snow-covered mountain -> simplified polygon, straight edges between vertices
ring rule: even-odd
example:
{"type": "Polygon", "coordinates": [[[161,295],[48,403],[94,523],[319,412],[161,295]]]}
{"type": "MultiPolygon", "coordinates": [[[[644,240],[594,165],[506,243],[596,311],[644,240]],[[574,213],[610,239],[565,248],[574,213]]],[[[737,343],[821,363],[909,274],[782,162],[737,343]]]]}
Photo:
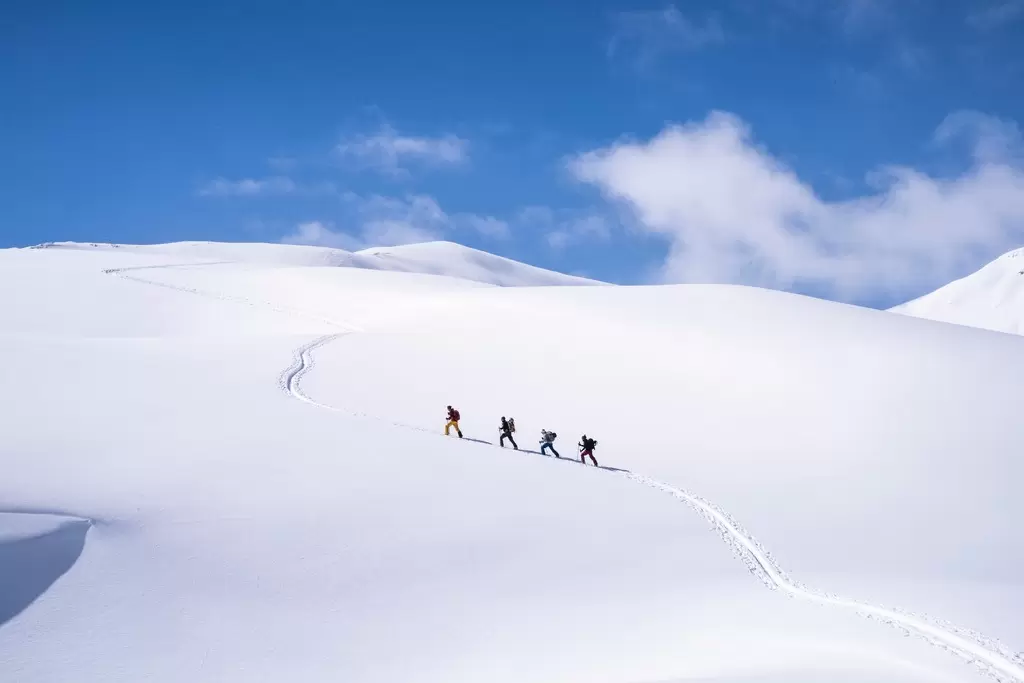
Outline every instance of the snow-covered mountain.
{"type": "Polygon", "coordinates": [[[952,282],[926,295],[893,308],[892,311],[916,317],[1016,334],[1024,334],[1024,248],[1006,253],[977,271],[963,278],[952,282]]]}
{"type": "Polygon", "coordinates": [[[286,266],[327,266],[431,274],[502,286],[598,285],[603,283],[540,268],[451,242],[438,241],[397,247],[375,248],[352,252],[334,248],[279,244],[249,243],[186,242],[152,245],[133,245],[63,242],[43,244],[33,248],[51,249],[115,251],[139,254],[155,254],[180,260],[253,263],[286,266]]]}
{"type": "Polygon", "coordinates": [[[1024,383],[1024,339],[758,289],[716,286],[498,288],[453,277],[280,262],[272,249],[261,259],[185,254],[175,246],[142,248],[0,250],[0,617],[0,680],[24,683],[325,681],[634,683],[693,680],[768,683],[1024,680],[1024,544],[1019,390],[1024,383]],[[519,452],[497,447],[497,425],[502,415],[516,417],[519,452]],[[602,470],[573,461],[583,433],[596,437],[602,470]],[[540,428],[557,431],[561,460],[535,454],[540,428]],[[461,409],[464,439],[441,435],[447,404],[461,409]]]}

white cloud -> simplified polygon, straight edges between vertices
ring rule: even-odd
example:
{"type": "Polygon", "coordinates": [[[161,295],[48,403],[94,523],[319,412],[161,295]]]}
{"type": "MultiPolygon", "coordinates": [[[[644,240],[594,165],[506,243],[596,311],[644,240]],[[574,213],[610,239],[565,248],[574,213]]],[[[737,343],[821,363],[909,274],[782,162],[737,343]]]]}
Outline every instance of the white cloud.
{"type": "Polygon", "coordinates": [[[553,225],[557,220],[554,210],[547,206],[532,205],[520,209],[516,218],[518,222],[530,225],[545,227],[553,225]]]}
{"type": "Polygon", "coordinates": [[[605,242],[610,239],[611,231],[608,221],[603,215],[590,215],[580,218],[561,222],[557,228],[547,233],[545,237],[549,245],[555,249],[563,249],[574,244],[586,242],[605,242]]]}
{"type": "Polygon", "coordinates": [[[635,58],[640,66],[648,66],[661,55],[681,51],[693,51],[724,42],[725,33],[716,17],[711,16],[698,20],[687,17],[672,4],[660,10],[619,12],[614,16],[615,30],[608,46],[608,56],[612,57],[625,53],[635,58]]]}
{"type": "Polygon", "coordinates": [[[919,5],[921,0],[857,0],[776,0],[772,2],[751,3],[742,5],[756,12],[763,12],[767,9],[768,13],[793,15],[804,20],[809,19],[824,18],[829,24],[841,29],[849,38],[895,28],[907,10],[914,9],[914,5],[919,5]]]}
{"type": "Polygon", "coordinates": [[[931,52],[920,45],[915,44],[904,38],[893,40],[893,60],[896,66],[908,75],[920,74],[926,71],[932,60],[931,52]]]}
{"type": "MultiPolygon", "coordinates": [[[[472,231],[486,237],[503,239],[510,236],[510,230],[507,223],[493,216],[465,213],[448,214],[432,196],[412,194],[401,198],[374,195],[366,198],[351,194],[348,201],[356,208],[365,225],[376,223],[389,226],[392,234],[418,235],[430,239],[435,239],[452,232],[472,231]],[[408,226],[403,230],[398,229],[400,225],[408,226]]],[[[418,239],[409,241],[427,241],[418,239]]]]}
{"type": "Polygon", "coordinates": [[[354,250],[377,246],[391,246],[439,240],[455,232],[470,230],[488,237],[503,238],[508,236],[508,224],[496,218],[469,213],[447,214],[434,198],[427,195],[409,195],[401,198],[377,195],[363,196],[348,192],[343,198],[349,218],[350,229],[334,230],[333,225],[315,221],[301,224],[281,240],[287,243],[326,246],[354,250]]]}
{"type": "Polygon", "coordinates": [[[384,247],[435,241],[442,238],[442,232],[426,227],[419,226],[405,221],[384,219],[374,221],[364,224],[360,239],[367,246],[375,246],[384,247]]]}
{"type": "Polygon", "coordinates": [[[361,248],[358,240],[347,234],[334,230],[332,224],[319,221],[309,221],[297,225],[294,231],[282,237],[281,242],[285,244],[293,244],[319,246],[350,250],[361,248]]]}
{"type": "Polygon", "coordinates": [[[267,160],[268,165],[278,171],[285,172],[295,169],[298,165],[298,160],[293,157],[281,156],[272,157],[267,160]]]}
{"type": "Polygon", "coordinates": [[[370,219],[399,220],[427,225],[440,226],[448,223],[448,217],[435,199],[428,195],[408,195],[402,198],[390,197],[379,195],[372,195],[368,197],[353,194],[348,197],[347,201],[354,205],[359,214],[370,219]]]}
{"type": "MultiPolygon", "coordinates": [[[[877,28],[891,23],[893,14],[893,4],[887,0],[842,0],[836,4],[838,15],[843,27],[847,32],[854,33],[877,28]]],[[[820,3],[827,8],[829,3],[820,3]]]]}
{"type": "Polygon", "coordinates": [[[434,198],[426,195],[413,195],[403,198],[397,198],[375,195],[368,198],[356,198],[355,203],[357,212],[360,218],[360,239],[368,246],[389,246],[430,241],[440,239],[451,220],[434,198]]]}
{"type": "Polygon", "coordinates": [[[493,216],[483,216],[475,214],[457,214],[454,218],[454,222],[461,228],[475,231],[486,237],[497,239],[508,239],[511,235],[511,230],[508,223],[493,216]]]}
{"type": "Polygon", "coordinates": [[[219,177],[211,181],[198,190],[198,195],[203,196],[251,196],[277,194],[275,195],[294,193],[298,188],[295,182],[286,176],[275,176],[270,178],[260,179],[251,179],[229,180],[223,177],[219,177]]]}
{"type": "Polygon", "coordinates": [[[937,129],[934,136],[935,142],[944,146],[959,140],[967,143],[975,160],[980,163],[990,162],[995,163],[1004,162],[1011,163],[1024,161],[1024,147],[1020,129],[1016,123],[999,119],[974,111],[964,111],[954,112],[946,118],[937,129]]]}
{"type": "Polygon", "coordinates": [[[338,194],[338,187],[331,181],[322,181],[314,183],[299,183],[285,176],[275,176],[270,178],[260,179],[250,179],[230,180],[220,177],[209,182],[198,190],[198,195],[206,197],[245,197],[290,195],[295,196],[318,196],[338,194]]]}
{"type": "Polygon", "coordinates": [[[336,152],[343,157],[353,158],[382,172],[393,175],[404,175],[409,171],[404,167],[407,162],[419,163],[438,166],[463,164],[468,158],[469,141],[452,134],[448,134],[438,137],[420,137],[400,135],[394,128],[385,125],[374,135],[361,135],[346,139],[337,145],[336,152]]]}
{"type": "Polygon", "coordinates": [[[967,23],[973,28],[979,30],[990,30],[1000,28],[1024,17],[1024,0],[998,0],[990,2],[985,6],[970,13],[967,17],[967,23]]]}
{"type": "Polygon", "coordinates": [[[362,225],[355,235],[335,228],[331,222],[311,221],[298,224],[292,232],[281,238],[281,243],[314,246],[320,246],[355,251],[371,247],[392,246],[432,241],[440,238],[437,233],[402,221],[382,219],[368,222],[362,225]]]}
{"type": "Polygon", "coordinates": [[[939,128],[939,139],[969,132],[975,141],[976,159],[969,169],[954,179],[937,179],[907,167],[889,167],[874,174],[876,193],[845,202],[826,202],[788,168],[752,140],[749,128],[735,116],[718,112],[699,123],[671,126],[649,141],[625,141],[580,155],[570,161],[570,169],[579,180],[596,185],[606,197],[632,209],[642,229],[665,237],[670,248],[662,269],[663,280],[675,282],[733,282],[783,288],[813,288],[843,299],[902,295],[936,284],[1024,239],[1024,167],[995,152],[992,131],[1007,135],[1011,125],[975,114],[955,115],[939,128]]]}
{"type": "Polygon", "coordinates": [[[607,242],[611,237],[611,229],[607,219],[601,215],[594,214],[585,216],[556,221],[544,237],[551,249],[561,249],[582,243],[607,242]]]}
{"type": "Polygon", "coordinates": [[[608,216],[604,213],[591,210],[556,210],[546,206],[528,206],[521,209],[516,216],[516,223],[542,233],[547,244],[553,249],[560,250],[572,245],[587,242],[607,242],[611,237],[612,227],[608,216]]]}

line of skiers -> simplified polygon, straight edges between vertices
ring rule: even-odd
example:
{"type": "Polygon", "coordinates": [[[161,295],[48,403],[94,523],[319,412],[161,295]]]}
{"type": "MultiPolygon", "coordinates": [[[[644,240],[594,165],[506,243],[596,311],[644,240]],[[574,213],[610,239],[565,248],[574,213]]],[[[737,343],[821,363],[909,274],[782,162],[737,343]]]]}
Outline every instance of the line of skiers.
{"type": "MultiPolygon", "coordinates": [[[[502,416],[499,428],[499,445],[504,448],[506,439],[510,442],[515,450],[519,450],[513,435],[516,430],[514,419],[502,416]]],[[[588,456],[594,465],[598,465],[594,453],[598,442],[584,434],[578,446],[578,452],[580,456],[580,461],[585,463],[588,456]]],[[[557,458],[561,457],[554,447],[554,442],[557,437],[555,432],[541,429],[540,449],[541,455],[548,455],[548,449],[557,458]]],[[[444,431],[446,436],[450,435],[450,430],[453,426],[459,438],[464,438],[459,426],[460,414],[458,410],[449,405],[447,409],[447,420],[444,431]]]]}

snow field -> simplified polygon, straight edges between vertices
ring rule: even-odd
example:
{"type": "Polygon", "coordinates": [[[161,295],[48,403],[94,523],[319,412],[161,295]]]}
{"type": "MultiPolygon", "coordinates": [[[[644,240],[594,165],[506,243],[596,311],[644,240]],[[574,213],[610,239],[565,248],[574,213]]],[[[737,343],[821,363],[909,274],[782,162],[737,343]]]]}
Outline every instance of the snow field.
{"type": "Polygon", "coordinates": [[[1014,477],[1020,467],[1003,446],[1022,435],[1005,402],[1019,383],[1021,344],[1014,339],[740,287],[496,289],[433,276],[248,263],[101,273],[172,258],[41,250],[0,256],[23,296],[1,300],[3,319],[19,323],[0,336],[4,364],[4,415],[0,508],[53,510],[96,520],[77,562],[24,611],[0,627],[0,671],[17,680],[327,680],[508,681],[821,680],[970,680],[980,669],[848,611],[824,608],[765,589],[701,517],[672,495],[605,471],[438,436],[446,403],[462,409],[465,436],[494,441],[500,415],[516,416],[520,447],[533,448],[541,425],[558,432],[563,456],[584,430],[598,438],[601,464],[625,466],[706,496],[753,532],[797,580],[864,599],[893,595],[905,607],[942,616],[954,604],[967,624],[1019,644],[1021,541],[1014,477]],[[295,352],[324,335],[337,335],[294,364],[295,352]],[[295,400],[288,386],[333,411],[295,400]],[[912,595],[899,589],[910,577],[921,589],[912,595]]]}

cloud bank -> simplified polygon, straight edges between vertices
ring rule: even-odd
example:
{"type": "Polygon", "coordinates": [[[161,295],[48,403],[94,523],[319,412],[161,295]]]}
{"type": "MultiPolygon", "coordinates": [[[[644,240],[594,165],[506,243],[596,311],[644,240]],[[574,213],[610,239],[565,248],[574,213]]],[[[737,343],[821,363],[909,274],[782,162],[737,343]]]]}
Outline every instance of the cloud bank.
{"type": "Polygon", "coordinates": [[[967,171],[952,179],[936,178],[904,166],[882,167],[869,177],[875,193],[846,201],[826,202],[790,169],[753,141],[750,128],[734,115],[716,111],[700,122],[669,126],[649,141],[624,141],[578,155],[569,161],[569,169],[578,180],[596,186],[608,200],[625,205],[636,217],[639,229],[665,238],[670,248],[658,275],[665,282],[743,283],[782,289],[799,289],[845,300],[901,296],[944,281],[1024,240],[1024,167],[1021,163],[1019,133],[1013,125],[970,111],[950,116],[936,132],[936,144],[964,138],[972,144],[973,160],[967,171]]]}

